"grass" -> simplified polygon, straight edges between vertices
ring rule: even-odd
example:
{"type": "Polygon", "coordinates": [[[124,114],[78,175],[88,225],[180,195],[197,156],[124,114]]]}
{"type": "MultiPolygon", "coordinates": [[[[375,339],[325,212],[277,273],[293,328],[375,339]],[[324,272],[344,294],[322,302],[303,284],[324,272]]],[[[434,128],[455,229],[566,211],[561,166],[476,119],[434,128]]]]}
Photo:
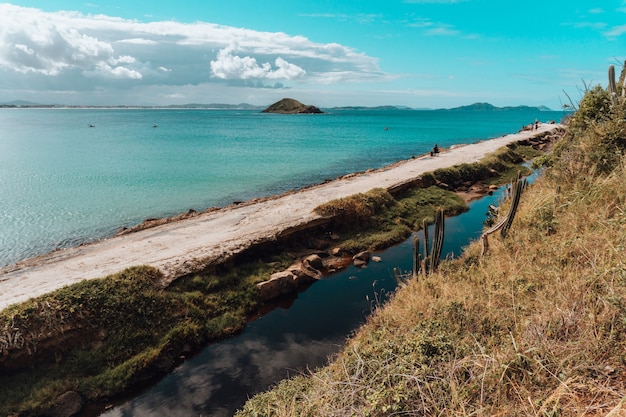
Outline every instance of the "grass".
{"type": "MultiPolygon", "coordinates": [[[[270,247],[261,247],[205,272],[180,278],[167,288],[159,288],[160,272],[150,267],[135,267],[105,278],[85,281],[3,310],[0,316],[0,416],[18,413],[22,416],[39,415],[49,409],[59,395],[70,390],[77,391],[88,401],[99,401],[129,392],[166,373],[185,355],[214,340],[231,335],[242,329],[248,316],[261,307],[254,285],[291,264],[297,257],[298,240],[308,236],[294,236],[295,241],[278,242],[270,247]]],[[[380,188],[318,207],[320,213],[333,219],[327,226],[309,232],[320,238],[331,232],[340,234],[342,248],[351,254],[364,249],[380,249],[401,241],[420,227],[424,218],[432,218],[436,209],[443,207],[449,215],[466,210],[466,204],[454,193],[436,186],[409,189],[393,196],[380,188]]],[[[433,182],[452,177],[492,180],[520,169],[516,164],[530,151],[524,147],[509,147],[475,165],[462,165],[433,173],[433,182]]],[[[424,329],[423,340],[417,343],[427,356],[447,355],[455,344],[446,335],[438,334],[433,324],[424,329]]],[[[376,390],[365,394],[375,409],[386,406],[390,400],[381,392],[376,390]]],[[[311,386],[310,378],[286,384],[288,390],[297,392],[292,383],[311,386]]],[[[390,342],[399,337],[380,333],[376,338],[390,342]]],[[[391,357],[399,357],[393,346],[389,345],[391,357]]],[[[349,359],[360,365],[363,356],[349,359]]],[[[444,320],[435,322],[443,329],[444,320]]]]}
{"type": "Polygon", "coordinates": [[[254,396],[236,416],[345,416],[433,415],[448,416],[500,415],[513,416],[603,416],[624,415],[626,386],[626,180],[624,108],[612,109],[617,116],[586,120],[585,127],[573,127],[550,160],[551,168],[523,193],[519,211],[506,239],[494,238],[488,253],[481,258],[479,242],[470,245],[461,259],[441,263],[439,271],[423,279],[408,281],[387,304],[376,311],[327,366],[283,382],[270,391],[254,396]]]}
{"type": "Polygon", "coordinates": [[[469,181],[474,182],[481,181],[488,185],[495,184],[500,184],[509,182],[516,177],[518,172],[521,170],[523,175],[528,175],[531,169],[524,167],[519,167],[523,162],[534,158],[541,155],[542,153],[529,146],[514,143],[507,146],[503,147],[481,159],[478,163],[468,164],[461,164],[448,168],[443,168],[435,170],[432,174],[436,182],[441,182],[456,187],[460,186],[469,181]]]}
{"type": "Polygon", "coordinates": [[[364,194],[360,194],[332,201],[321,206],[315,210],[320,214],[334,218],[330,228],[342,237],[341,248],[349,253],[354,254],[362,250],[375,250],[385,248],[405,240],[414,231],[420,229],[424,218],[433,219],[437,208],[445,208],[447,215],[455,215],[467,210],[467,206],[458,195],[435,186],[425,188],[414,188],[406,191],[394,198],[390,193],[383,189],[376,189],[364,194]]]}

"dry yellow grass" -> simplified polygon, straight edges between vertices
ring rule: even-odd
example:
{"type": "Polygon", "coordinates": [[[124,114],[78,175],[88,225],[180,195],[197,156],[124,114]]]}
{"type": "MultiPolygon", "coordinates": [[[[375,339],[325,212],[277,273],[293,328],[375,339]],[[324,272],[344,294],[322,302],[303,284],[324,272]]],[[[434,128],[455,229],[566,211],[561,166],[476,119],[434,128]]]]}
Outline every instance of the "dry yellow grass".
{"type": "Polygon", "coordinates": [[[565,145],[558,149],[553,168],[523,194],[518,214],[506,239],[491,239],[488,253],[481,258],[479,243],[472,244],[461,259],[443,263],[438,273],[406,283],[384,307],[379,308],[327,367],[282,383],[272,390],[252,398],[238,416],[431,416],[605,416],[626,415],[626,168],[621,149],[603,148],[612,158],[609,162],[598,147],[606,144],[601,140],[616,132],[625,137],[621,119],[611,125],[594,124],[590,130],[572,132],[565,145]]]}

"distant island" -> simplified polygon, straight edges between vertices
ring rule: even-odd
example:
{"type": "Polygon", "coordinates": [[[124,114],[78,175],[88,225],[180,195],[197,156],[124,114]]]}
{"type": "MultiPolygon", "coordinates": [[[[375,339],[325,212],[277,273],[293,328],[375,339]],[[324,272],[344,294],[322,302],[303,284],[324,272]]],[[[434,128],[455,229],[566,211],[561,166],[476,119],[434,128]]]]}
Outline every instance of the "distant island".
{"type": "Polygon", "coordinates": [[[317,107],[310,105],[306,105],[294,99],[289,98],[285,98],[271,105],[261,112],[268,113],[291,114],[319,114],[324,112],[317,107]]]}

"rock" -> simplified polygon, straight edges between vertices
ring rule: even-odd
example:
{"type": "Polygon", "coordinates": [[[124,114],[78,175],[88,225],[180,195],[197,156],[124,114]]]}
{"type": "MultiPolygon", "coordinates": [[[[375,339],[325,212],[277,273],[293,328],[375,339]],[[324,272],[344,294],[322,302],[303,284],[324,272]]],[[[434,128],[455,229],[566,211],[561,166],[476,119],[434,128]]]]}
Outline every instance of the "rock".
{"type": "Polygon", "coordinates": [[[339,247],[336,247],[331,250],[331,255],[334,256],[341,256],[342,252],[343,254],[343,249],[339,247]]]}
{"type": "Polygon", "coordinates": [[[296,289],[296,285],[297,277],[290,271],[282,271],[271,275],[270,280],[256,284],[256,287],[259,291],[261,299],[265,301],[294,292],[296,289]]]}
{"type": "Polygon", "coordinates": [[[312,269],[308,269],[300,267],[291,271],[294,273],[294,282],[297,289],[302,288],[322,278],[323,274],[319,271],[312,269]]]}
{"type": "Polygon", "coordinates": [[[80,394],[74,391],[68,391],[57,398],[53,406],[49,412],[50,417],[72,417],[76,415],[80,412],[82,408],[84,403],[83,399],[80,394]]]}
{"type": "Polygon", "coordinates": [[[369,261],[371,255],[369,251],[362,251],[353,256],[353,260],[358,259],[369,261]]]}
{"type": "Polygon", "coordinates": [[[353,265],[358,268],[363,268],[367,266],[368,262],[365,261],[360,259],[356,259],[354,260],[353,261],[353,265]]]}
{"type": "Polygon", "coordinates": [[[311,269],[322,272],[325,268],[325,267],[321,258],[319,255],[313,254],[315,255],[310,255],[304,259],[303,264],[303,266],[307,269],[311,269]]]}
{"type": "Polygon", "coordinates": [[[327,270],[320,256],[316,254],[310,255],[301,262],[294,263],[284,271],[277,272],[271,275],[269,280],[256,284],[256,287],[262,300],[267,301],[280,296],[296,292],[299,289],[311,284],[323,277],[325,271],[327,270]]]}
{"type": "Polygon", "coordinates": [[[357,267],[363,267],[367,265],[369,263],[370,259],[370,255],[371,255],[369,251],[363,251],[353,256],[353,264],[357,267]]]}
{"type": "Polygon", "coordinates": [[[314,106],[309,105],[305,105],[298,101],[290,98],[285,98],[271,105],[261,112],[268,113],[292,114],[296,114],[315,113],[315,114],[324,113],[320,109],[314,106]]]}
{"type": "Polygon", "coordinates": [[[446,183],[442,182],[438,182],[436,185],[441,188],[445,190],[452,191],[453,191],[453,187],[452,187],[446,183]]]}

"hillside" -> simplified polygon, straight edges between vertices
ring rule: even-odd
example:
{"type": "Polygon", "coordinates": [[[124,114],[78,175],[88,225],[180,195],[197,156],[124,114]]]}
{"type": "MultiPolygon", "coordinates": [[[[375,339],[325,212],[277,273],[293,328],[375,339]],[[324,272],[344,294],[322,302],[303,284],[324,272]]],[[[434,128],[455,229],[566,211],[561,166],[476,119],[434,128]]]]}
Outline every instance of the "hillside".
{"type": "MultiPolygon", "coordinates": [[[[489,240],[489,248],[483,256],[480,242],[474,242],[460,259],[443,263],[437,273],[409,279],[390,302],[376,311],[329,366],[284,382],[271,391],[253,397],[237,416],[351,415],[368,416],[410,415],[609,416],[625,415],[626,369],[626,223],[625,102],[611,103],[610,95],[599,86],[586,92],[564,138],[543,162],[548,167],[541,178],[523,192],[519,209],[506,238],[494,234],[489,240]]],[[[509,206],[506,202],[499,212],[506,213],[509,206]]]]}

